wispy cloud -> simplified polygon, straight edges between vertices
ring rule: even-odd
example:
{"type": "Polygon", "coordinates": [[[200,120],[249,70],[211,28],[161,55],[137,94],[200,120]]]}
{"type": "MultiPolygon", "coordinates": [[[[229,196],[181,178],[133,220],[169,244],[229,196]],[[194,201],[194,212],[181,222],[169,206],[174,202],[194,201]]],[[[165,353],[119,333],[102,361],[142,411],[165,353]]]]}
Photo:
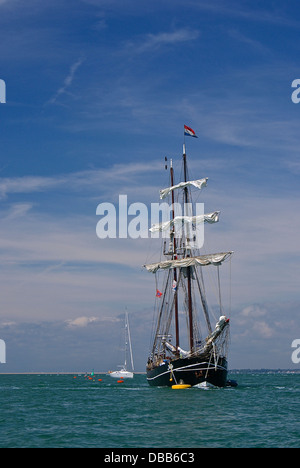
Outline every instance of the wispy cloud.
{"type": "Polygon", "coordinates": [[[284,167],[287,167],[290,172],[297,175],[300,174],[300,160],[298,159],[299,160],[293,159],[295,160],[289,160],[283,159],[282,163],[284,167]]]}
{"type": "Polygon", "coordinates": [[[262,8],[256,8],[249,2],[249,6],[239,1],[233,0],[224,2],[223,0],[217,0],[213,2],[208,2],[205,0],[187,0],[186,6],[190,5],[192,7],[201,10],[210,12],[214,14],[219,15],[242,19],[249,21],[267,23],[289,27],[299,27],[299,20],[295,19],[295,16],[291,17],[288,12],[292,11],[288,5],[285,6],[281,3],[278,7],[274,6],[273,8],[266,9],[264,4],[262,8]]]}
{"type": "MultiPolygon", "coordinates": [[[[206,0],[186,0],[184,6],[186,11],[190,10],[192,14],[196,11],[206,12],[220,16],[226,16],[230,18],[237,18],[255,22],[261,22],[285,26],[298,27],[299,21],[295,17],[293,9],[289,6],[288,2],[278,2],[274,4],[269,8],[264,3],[260,9],[259,6],[254,6],[252,2],[243,2],[236,0],[215,0],[211,3],[206,0]]],[[[135,0],[127,0],[126,4],[122,4],[117,0],[82,0],[83,2],[104,8],[109,9],[117,14],[129,14],[144,15],[145,13],[144,6],[139,2],[135,0]]],[[[147,5],[147,9],[155,11],[158,15],[178,8],[182,9],[182,0],[162,1],[153,0],[151,4],[147,5]]]]}
{"type": "Polygon", "coordinates": [[[24,216],[27,215],[32,208],[32,204],[28,203],[17,203],[13,205],[12,205],[10,210],[9,210],[7,215],[6,217],[6,221],[10,221],[24,216]]]}
{"type": "Polygon", "coordinates": [[[171,45],[170,46],[185,42],[196,40],[199,36],[199,31],[194,29],[188,28],[183,28],[170,32],[162,32],[155,34],[146,34],[145,36],[138,38],[134,41],[131,41],[126,44],[126,49],[131,52],[140,53],[157,50],[165,46],[171,45]]]}
{"type": "Polygon", "coordinates": [[[239,42],[243,43],[247,45],[257,52],[266,53],[270,53],[270,49],[269,49],[259,41],[253,38],[247,36],[236,29],[230,29],[228,32],[229,36],[233,38],[235,40],[239,42]]]}
{"type": "Polygon", "coordinates": [[[22,177],[0,178],[0,198],[5,198],[8,194],[19,193],[32,193],[47,190],[56,186],[62,183],[63,181],[61,177],[56,178],[54,177],[28,176],[22,177]]]}
{"type": "Polygon", "coordinates": [[[58,188],[58,187],[65,192],[71,192],[85,190],[85,194],[90,194],[91,190],[101,196],[105,190],[106,196],[110,196],[111,194],[116,192],[115,187],[122,191],[126,188],[130,192],[130,187],[138,184],[141,177],[144,178],[144,184],[143,193],[145,190],[145,177],[149,172],[153,173],[161,170],[162,164],[158,161],[152,161],[143,163],[116,164],[106,169],[98,169],[98,168],[87,170],[62,174],[57,174],[52,177],[46,176],[26,176],[20,177],[0,178],[0,199],[4,199],[13,194],[27,194],[51,191],[58,188]]]}
{"type": "Polygon", "coordinates": [[[50,104],[55,104],[60,96],[67,93],[68,90],[72,84],[73,81],[77,70],[82,64],[84,60],[83,58],[79,58],[75,63],[71,65],[70,69],[68,74],[64,80],[63,85],[58,89],[54,95],[48,102],[50,104]]]}
{"type": "Polygon", "coordinates": [[[6,4],[16,3],[19,1],[17,0],[0,0],[0,6],[6,4]]]}

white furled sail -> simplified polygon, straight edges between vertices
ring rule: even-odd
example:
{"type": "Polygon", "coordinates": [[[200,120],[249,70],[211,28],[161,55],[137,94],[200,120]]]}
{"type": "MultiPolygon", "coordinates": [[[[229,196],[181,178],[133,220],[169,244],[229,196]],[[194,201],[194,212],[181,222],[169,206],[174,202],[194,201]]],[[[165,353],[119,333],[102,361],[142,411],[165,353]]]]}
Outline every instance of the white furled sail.
{"type": "Polygon", "coordinates": [[[149,230],[151,232],[160,232],[165,231],[169,229],[174,226],[180,226],[184,225],[202,223],[206,222],[211,224],[219,221],[219,215],[220,211],[216,211],[212,213],[195,216],[177,216],[173,219],[162,223],[154,224],[152,226],[149,230]]]}
{"type": "Polygon", "coordinates": [[[216,325],[215,329],[210,336],[206,338],[206,344],[204,350],[209,350],[213,344],[216,339],[217,339],[224,329],[229,323],[229,319],[225,316],[221,316],[219,319],[219,320],[216,325]]]}
{"type": "Polygon", "coordinates": [[[193,186],[201,190],[201,189],[207,185],[207,182],[208,178],[205,178],[197,180],[184,182],[180,183],[171,187],[166,188],[162,190],[160,190],[160,199],[163,199],[169,195],[169,193],[176,189],[183,188],[190,186],[193,186]]]}
{"type": "Polygon", "coordinates": [[[188,257],[177,260],[168,260],[150,264],[144,266],[148,271],[152,273],[156,273],[159,269],[164,270],[168,270],[174,268],[185,268],[193,266],[202,266],[213,265],[217,266],[221,264],[225,260],[234,252],[230,251],[228,252],[218,253],[193,257],[188,257]]]}
{"type": "Polygon", "coordinates": [[[174,354],[178,353],[178,352],[184,357],[188,357],[190,356],[190,352],[184,350],[178,346],[177,348],[170,343],[166,341],[165,344],[166,348],[174,354]]]}

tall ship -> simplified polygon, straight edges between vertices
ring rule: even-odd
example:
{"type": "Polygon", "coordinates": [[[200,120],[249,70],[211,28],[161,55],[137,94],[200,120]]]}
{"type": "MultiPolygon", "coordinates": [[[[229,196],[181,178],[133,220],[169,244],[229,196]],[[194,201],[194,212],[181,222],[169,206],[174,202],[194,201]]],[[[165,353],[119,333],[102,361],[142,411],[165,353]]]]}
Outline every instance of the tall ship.
{"type": "Polygon", "coordinates": [[[159,261],[144,265],[147,270],[154,275],[156,292],[155,307],[155,318],[149,355],[146,370],[149,386],[198,386],[205,385],[223,387],[228,386],[227,373],[227,361],[230,325],[222,303],[220,279],[220,267],[225,262],[230,262],[233,252],[229,251],[202,255],[204,223],[213,224],[219,221],[219,210],[205,215],[203,211],[204,203],[193,202],[192,197],[197,191],[197,200],[203,188],[207,186],[208,178],[196,179],[189,177],[185,140],[185,136],[198,137],[190,127],[184,126],[184,138],[181,175],[183,180],[176,184],[172,161],[168,162],[166,157],[166,168],[170,172],[169,187],[160,191],[160,200],[169,201],[170,213],[169,219],[151,226],[150,231],[162,237],[162,254],[159,261]],[[211,273],[215,273],[217,297],[219,303],[217,312],[209,307],[204,282],[204,269],[212,269],[211,273]]]}

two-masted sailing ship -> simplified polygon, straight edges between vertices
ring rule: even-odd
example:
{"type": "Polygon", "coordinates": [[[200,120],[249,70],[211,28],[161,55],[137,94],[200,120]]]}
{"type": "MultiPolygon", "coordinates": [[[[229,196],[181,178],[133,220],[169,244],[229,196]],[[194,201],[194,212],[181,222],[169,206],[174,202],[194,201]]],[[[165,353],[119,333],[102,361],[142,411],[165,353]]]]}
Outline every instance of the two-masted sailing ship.
{"type": "MultiPolygon", "coordinates": [[[[170,186],[160,191],[160,199],[169,199],[171,210],[171,220],[151,226],[151,232],[162,232],[169,238],[163,242],[163,260],[145,265],[146,269],[155,275],[156,297],[156,321],[146,370],[148,383],[152,386],[200,386],[204,384],[222,387],[227,386],[227,359],[229,335],[229,320],[224,314],[221,296],[219,267],[227,260],[231,258],[232,251],[202,255],[198,248],[197,229],[205,223],[213,224],[219,220],[219,211],[207,214],[194,214],[195,208],[192,199],[192,190],[200,190],[207,185],[207,178],[194,180],[190,180],[188,173],[187,158],[184,139],[183,152],[183,181],[175,184],[172,160],[170,166],[170,186]],[[211,313],[207,302],[203,272],[204,268],[215,269],[218,292],[218,315],[215,320],[216,325],[212,326],[211,313]],[[183,206],[183,211],[178,215],[178,206],[183,206]]],[[[192,129],[185,126],[183,135],[196,136],[192,129]]]]}

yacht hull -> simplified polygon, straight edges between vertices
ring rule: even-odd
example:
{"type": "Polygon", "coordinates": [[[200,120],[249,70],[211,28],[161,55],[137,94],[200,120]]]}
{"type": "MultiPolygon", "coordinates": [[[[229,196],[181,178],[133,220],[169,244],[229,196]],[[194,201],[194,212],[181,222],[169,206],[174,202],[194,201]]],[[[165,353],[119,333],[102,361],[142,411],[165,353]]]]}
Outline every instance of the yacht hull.
{"type": "Polygon", "coordinates": [[[115,378],[122,379],[133,378],[134,374],[132,372],[126,371],[114,371],[109,373],[110,377],[115,378]]]}

